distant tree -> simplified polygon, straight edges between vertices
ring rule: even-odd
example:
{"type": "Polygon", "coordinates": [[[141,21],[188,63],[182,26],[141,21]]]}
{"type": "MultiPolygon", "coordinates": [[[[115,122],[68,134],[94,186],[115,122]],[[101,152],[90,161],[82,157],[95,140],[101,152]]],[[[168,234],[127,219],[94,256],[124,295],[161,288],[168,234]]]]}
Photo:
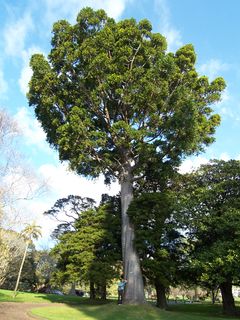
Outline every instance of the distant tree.
{"type": "Polygon", "coordinates": [[[181,214],[185,219],[185,225],[192,248],[190,254],[191,268],[195,271],[196,279],[199,283],[212,290],[219,287],[221,292],[223,303],[223,311],[228,314],[236,314],[234,299],[232,293],[232,284],[240,285],[240,249],[239,251],[240,233],[240,161],[232,160],[226,162],[221,160],[213,160],[209,164],[203,165],[195,172],[186,176],[182,191],[184,201],[180,202],[181,214]]]}
{"type": "MultiPolygon", "coordinates": [[[[36,267],[35,259],[36,251],[35,247],[32,243],[28,249],[28,250],[22,270],[18,288],[18,290],[23,291],[30,291],[28,290],[34,291],[35,288],[37,284],[36,267]]],[[[14,290],[18,276],[19,266],[21,264],[23,253],[16,258],[18,259],[13,260],[9,267],[9,269],[1,288],[9,290],[14,290]]],[[[25,248],[25,242],[24,244],[24,250],[25,248]]]]}
{"type": "Polygon", "coordinates": [[[36,271],[37,282],[35,288],[35,290],[44,289],[49,288],[51,285],[51,281],[53,273],[56,271],[56,260],[51,256],[49,251],[47,250],[40,250],[35,253],[35,257],[36,271]]]}
{"type": "Polygon", "coordinates": [[[75,224],[77,220],[81,218],[81,213],[86,210],[95,207],[95,202],[93,199],[76,195],[70,195],[66,198],[62,198],[57,200],[51,209],[44,212],[44,215],[48,215],[56,219],[59,223],[53,232],[52,237],[56,239],[66,232],[70,231],[75,230],[75,224]]]}
{"type": "Polygon", "coordinates": [[[47,184],[42,180],[30,169],[23,156],[19,151],[19,140],[22,133],[14,117],[10,115],[8,111],[0,108],[0,227],[7,230],[16,229],[27,220],[26,216],[24,217],[23,213],[20,209],[19,200],[29,200],[44,192],[47,184]]]}
{"type": "Polygon", "coordinates": [[[1,228],[0,229],[0,250],[1,254],[0,265],[0,284],[1,288],[4,283],[5,283],[7,278],[12,277],[19,263],[20,259],[23,255],[25,247],[25,244],[23,240],[20,236],[20,234],[12,230],[8,230],[1,228]]]}
{"type": "Polygon", "coordinates": [[[134,236],[134,227],[126,213],[133,196],[133,182],[144,176],[151,167],[171,167],[177,165],[182,157],[202,150],[212,142],[216,126],[220,124],[220,117],[212,112],[210,105],[218,101],[225,86],[224,80],[220,77],[209,83],[207,77],[199,76],[194,67],[196,56],[192,45],[187,45],[179,49],[175,54],[166,52],[166,40],[162,35],[152,32],[151,22],[143,20],[138,23],[132,18],[117,22],[107,16],[103,10],[94,11],[90,8],[85,8],[77,15],[77,22],[74,26],[63,20],[55,23],[53,29],[52,48],[47,61],[42,54],[35,54],[30,61],[33,72],[28,95],[29,104],[35,108],[35,113],[47,135],[48,142],[58,150],[60,161],[68,160],[71,168],[81,175],[95,177],[104,174],[107,182],[117,178],[121,186],[122,218],[122,246],[125,276],[128,280],[125,298],[125,303],[142,303],[144,299],[144,291],[139,259],[133,244],[134,236]]]}
{"type": "Polygon", "coordinates": [[[17,279],[14,291],[13,297],[15,298],[17,293],[19,283],[22,272],[23,266],[26,258],[29,245],[31,244],[33,239],[38,239],[41,235],[40,226],[38,226],[33,223],[34,224],[29,225],[28,224],[22,232],[22,236],[25,240],[26,245],[24,253],[21,264],[19,270],[17,279]]]}

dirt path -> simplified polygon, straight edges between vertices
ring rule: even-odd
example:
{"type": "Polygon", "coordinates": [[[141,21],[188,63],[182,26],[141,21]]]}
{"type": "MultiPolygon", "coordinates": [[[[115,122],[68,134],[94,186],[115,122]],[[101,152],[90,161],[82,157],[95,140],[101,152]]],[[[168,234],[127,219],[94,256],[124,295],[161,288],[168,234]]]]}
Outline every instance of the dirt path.
{"type": "Polygon", "coordinates": [[[42,319],[40,318],[35,316],[29,315],[31,309],[39,307],[53,306],[55,304],[53,303],[29,303],[9,302],[1,302],[0,305],[0,320],[23,320],[42,319]]]}

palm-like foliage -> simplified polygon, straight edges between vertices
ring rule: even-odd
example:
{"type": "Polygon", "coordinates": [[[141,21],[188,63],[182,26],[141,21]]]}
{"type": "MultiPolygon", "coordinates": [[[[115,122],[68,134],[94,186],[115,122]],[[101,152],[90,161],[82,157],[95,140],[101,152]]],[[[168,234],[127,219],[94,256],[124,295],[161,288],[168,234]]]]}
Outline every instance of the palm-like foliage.
{"type": "Polygon", "coordinates": [[[34,239],[38,240],[37,239],[41,236],[41,227],[36,225],[37,224],[33,223],[28,225],[27,225],[21,233],[22,236],[25,240],[26,241],[26,245],[22,261],[20,267],[16,284],[14,291],[13,297],[15,297],[17,292],[18,287],[22,271],[23,266],[25,261],[29,245],[32,241],[34,239]]]}

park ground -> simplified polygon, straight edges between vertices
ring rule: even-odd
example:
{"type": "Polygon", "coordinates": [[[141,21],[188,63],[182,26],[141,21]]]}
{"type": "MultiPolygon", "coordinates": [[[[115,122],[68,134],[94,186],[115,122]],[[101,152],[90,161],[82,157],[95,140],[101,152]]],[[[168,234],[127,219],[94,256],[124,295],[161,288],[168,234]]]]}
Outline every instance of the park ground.
{"type": "Polygon", "coordinates": [[[232,320],[233,318],[222,315],[221,304],[213,305],[209,303],[187,304],[177,303],[179,304],[169,304],[169,311],[163,311],[150,304],[142,306],[132,306],[122,305],[118,306],[114,300],[104,304],[98,301],[92,301],[80,297],[62,296],[46,294],[19,293],[15,299],[12,298],[12,292],[7,290],[0,290],[0,320],[28,320],[32,319],[55,320],[137,320],[221,320],[232,320]]]}

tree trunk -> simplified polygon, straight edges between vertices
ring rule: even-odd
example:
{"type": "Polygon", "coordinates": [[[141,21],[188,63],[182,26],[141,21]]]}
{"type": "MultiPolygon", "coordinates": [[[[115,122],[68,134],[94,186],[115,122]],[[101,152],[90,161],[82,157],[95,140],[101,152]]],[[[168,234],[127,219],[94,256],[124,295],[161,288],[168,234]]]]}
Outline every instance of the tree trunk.
{"type": "Polygon", "coordinates": [[[90,281],[90,299],[95,299],[96,298],[96,294],[95,290],[94,283],[93,281],[90,281]]]}
{"type": "Polygon", "coordinates": [[[68,294],[71,295],[76,296],[76,286],[74,281],[73,283],[72,281],[70,290],[68,294]]]}
{"type": "Polygon", "coordinates": [[[27,241],[25,250],[21,264],[19,271],[18,276],[15,287],[13,296],[15,299],[17,291],[21,275],[23,267],[26,257],[29,244],[29,242],[27,241]]]}
{"type": "Polygon", "coordinates": [[[107,295],[106,284],[102,284],[100,288],[101,292],[101,298],[100,296],[101,300],[106,300],[107,299],[107,295]]]}
{"type": "Polygon", "coordinates": [[[211,295],[212,304],[215,304],[216,303],[217,295],[218,297],[219,288],[215,289],[211,289],[211,291],[210,289],[211,295]]]}
{"type": "Polygon", "coordinates": [[[122,224],[122,250],[124,273],[125,279],[127,279],[127,283],[124,296],[124,303],[129,304],[140,304],[145,302],[143,281],[142,274],[140,267],[140,263],[134,244],[134,227],[130,222],[127,214],[127,210],[131,201],[132,201],[133,197],[132,176],[130,172],[127,172],[121,182],[121,202],[122,224]]]}
{"type": "Polygon", "coordinates": [[[157,279],[155,282],[155,286],[157,297],[157,307],[159,307],[161,309],[167,309],[167,303],[166,294],[166,290],[165,286],[161,284],[157,279]]]}
{"type": "Polygon", "coordinates": [[[220,284],[220,288],[222,297],[223,309],[224,314],[233,315],[237,314],[236,313],[236,309],[234,299],[232,293],[232,286],[231,281],[227,281],[224,283],[220,284]]]}

